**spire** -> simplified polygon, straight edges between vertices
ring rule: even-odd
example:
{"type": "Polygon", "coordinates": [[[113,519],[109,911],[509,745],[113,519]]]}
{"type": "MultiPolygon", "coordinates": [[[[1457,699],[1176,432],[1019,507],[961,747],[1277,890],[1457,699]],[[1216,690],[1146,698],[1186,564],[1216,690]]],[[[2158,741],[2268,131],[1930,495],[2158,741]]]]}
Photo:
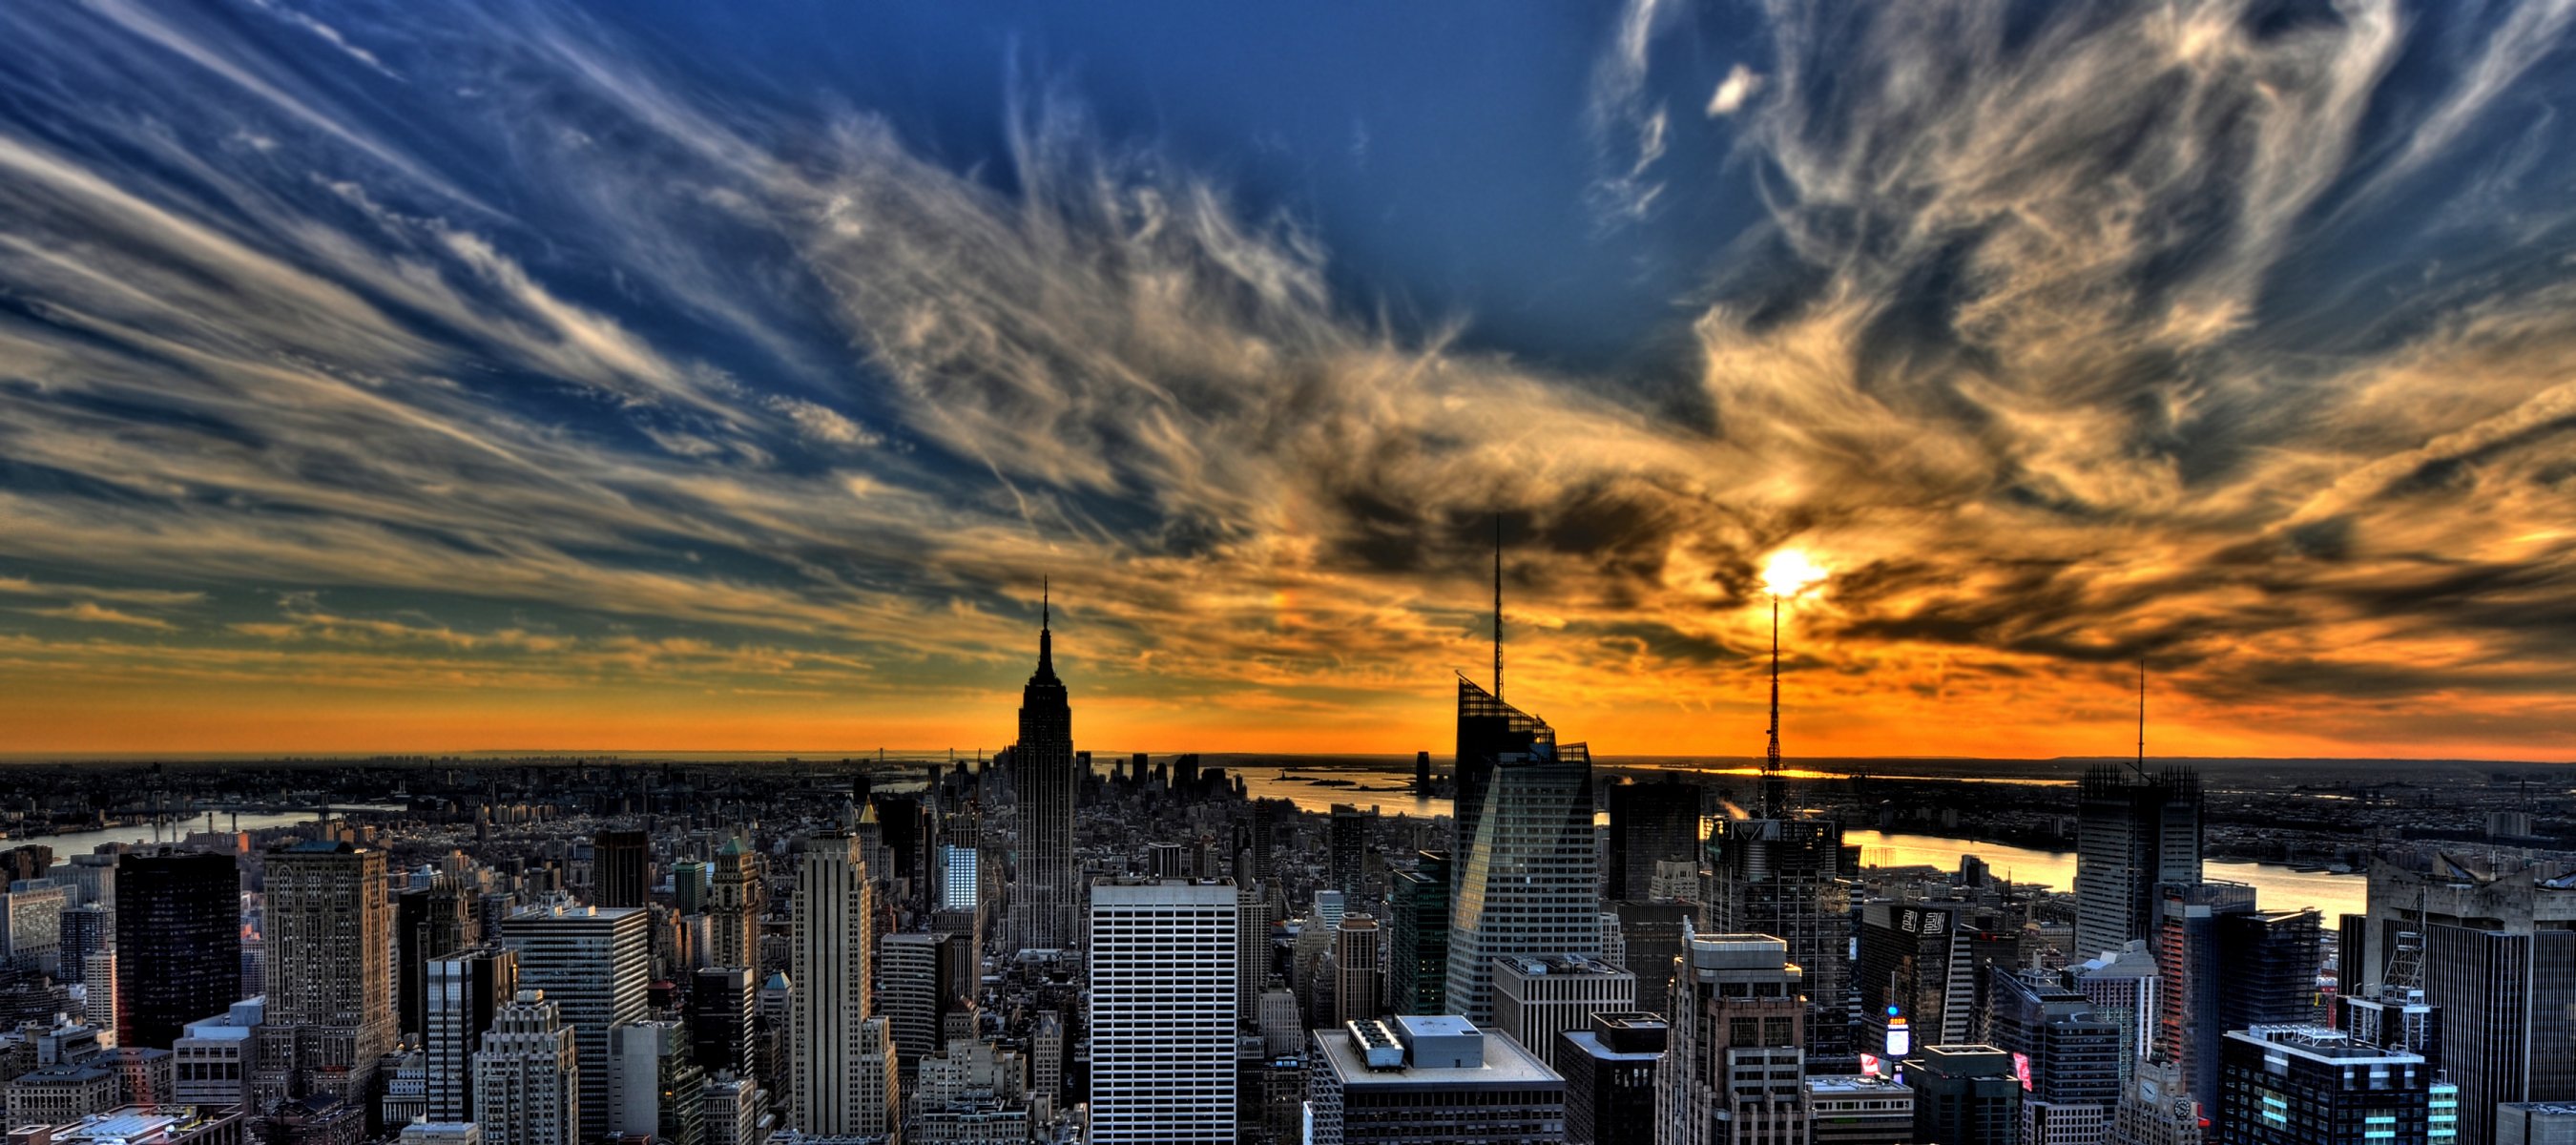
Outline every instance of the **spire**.
{"type": "Polygon", "coordinates": [[[2143,777],[2147,774],[2144,764],[2144,737],[2146,717],[2147,661],[2146,656],[2142,654],[2139,661],[2137,714],[2138,728],[2136,772],[2143,777]]]}
{"type": "Polygon", "coordinates": [[[1493,639],[1494,643],[1494,698],[1499,701],[1503,699],[1503,646],[1502,587],[1503,515],[1498,511],[1495,516],[1493,639]]]}
{"type": "Polygon", "coordinates": [[[1784,785],[1779,775],[1781,758],[1779,690],[1779,597],[1775,592],[1771,597],[1770,718],[1767,753],[1763,771],[1761,816],[1766,819],[1780,817],[1785,811],[1784,785]]]}
{"type": "Polygon", "coordinates": [[[1042,578],[1042,606],[1039,663],[1033,680],[1054,680],[1055,676],[1052,666],[1051,613],[1051,578],[1042,578]]]}

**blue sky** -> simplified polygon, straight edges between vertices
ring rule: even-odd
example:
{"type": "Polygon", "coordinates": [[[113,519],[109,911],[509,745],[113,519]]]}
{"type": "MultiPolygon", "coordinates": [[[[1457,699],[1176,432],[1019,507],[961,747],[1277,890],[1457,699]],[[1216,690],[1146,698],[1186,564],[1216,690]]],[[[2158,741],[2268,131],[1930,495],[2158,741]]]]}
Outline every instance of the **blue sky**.
{"type": "Polygon", "coordinates": [[[98,3],[0,11],[0,670],[29,749],[960,746],[1000,740],[1040,577],[1056,578],[1065,652],[1108,745],[1402,749],[1437,741],[1445,672],[1482,663],[1484,538],[1505,516],[1520,680],[1532,707],[1630,732],[1601,751],[1745,753],[1758,737],[1759,568],[1793,548],[1832,571],[1791,613],[1815,750],[2076,755],[2117,745],[2124,666],[2149,655],[2172,693],[2174,751],[2565,756],[2576,489],[2571,289],[2570,3],[1192,5],[98,3]]]}

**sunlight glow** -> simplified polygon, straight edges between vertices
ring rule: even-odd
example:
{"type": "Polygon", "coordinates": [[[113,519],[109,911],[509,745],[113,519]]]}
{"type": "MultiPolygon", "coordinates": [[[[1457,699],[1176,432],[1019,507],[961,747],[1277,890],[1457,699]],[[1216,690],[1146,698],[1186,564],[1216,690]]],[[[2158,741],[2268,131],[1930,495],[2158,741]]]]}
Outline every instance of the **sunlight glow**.
{"type": "Polygon", "coordinates": [[[1766,592],[1774,596],[1793,597],[1826,579],[1830,574],[1829,570],[1813,561],[1803,550],[1783,549],[1773,553],[1761,573],[1766,592]]]}

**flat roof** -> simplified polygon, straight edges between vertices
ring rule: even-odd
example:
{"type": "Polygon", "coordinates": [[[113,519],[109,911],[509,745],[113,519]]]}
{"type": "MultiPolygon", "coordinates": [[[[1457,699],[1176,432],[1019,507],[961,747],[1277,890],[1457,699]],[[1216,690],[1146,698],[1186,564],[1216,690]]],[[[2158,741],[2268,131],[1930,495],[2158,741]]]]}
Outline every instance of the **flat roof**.
{"type": "Polygon", "coordinates": [[[1811,1075],[1803,1079],[1810,1094],[1836,1096],[1878,1096],[1889,1097],[1912,1094],[1911,1087],[1890,1078],[1877,1075],[1864,1074],[1860,1075],[1811,1075]]]}
{"type": "Polygon", "coordinates": [[[1566,1031],[1561,1035],[1568,1039],[1586,1056],[1605,1061],[1657,1061],[1665,1055],[1663,1050],[1645,1052],[1626,1052],[1614,1050],[1602,1044],[1596,1034],[1589,1030],[1577,1031],[1566,1031]]]}
{"type": "MultiPolygon", "coordinates": [[[[1346,1030],[1315,1031],[1313,1036],[1320,1049],[1318,1059],[1346,1089],[1510,1089],[1563,1088],[1563,1078],[1508,1037],[1496,1031],[1475,1031],[1471,1025],[1468,1030],[1484,1034],[1482,1065],[1471,1068],[1414,1068],[1371,1070],[1346,1030]]],[[[1443,1017],[1465,1026],[1464,1018],[1443,1017]]]]}

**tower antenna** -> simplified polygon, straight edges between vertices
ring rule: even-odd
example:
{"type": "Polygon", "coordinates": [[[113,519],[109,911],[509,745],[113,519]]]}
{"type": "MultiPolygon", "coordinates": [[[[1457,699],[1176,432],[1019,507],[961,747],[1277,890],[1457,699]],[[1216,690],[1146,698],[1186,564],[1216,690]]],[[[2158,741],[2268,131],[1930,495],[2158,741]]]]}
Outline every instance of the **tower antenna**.
{"type": "Polygon", "coordinates": [[[1494,663],[1494,695],[1497,702],[1503,699],[1503,637],[1502,592],[1503,517],[1498,510],[1494,518],[1494,537],[1495,541],[1493,575],[1494,598],[1493,621],[1494,663]]]}
{"type": "Polygon", "coordinates": [[[2147,657],[2142,653],[2139,659],[2138,672],[2137,729],[2137,757],[2134,768],[2141,778],[2147,777],[2148,773],[2144,765],[2147,683],[2147,657]]]}
{"type": "Polygon", "coordinates": [[[1785,786],[1780,774],[1781,751],[1780,742],[1779,672],[1779,596],[1774,592],[1771,596],[1770,718],[1767,753],[1763,771],[1761,808],[1763,819],[1779,818],[1785,810],[1785,786]]]}

